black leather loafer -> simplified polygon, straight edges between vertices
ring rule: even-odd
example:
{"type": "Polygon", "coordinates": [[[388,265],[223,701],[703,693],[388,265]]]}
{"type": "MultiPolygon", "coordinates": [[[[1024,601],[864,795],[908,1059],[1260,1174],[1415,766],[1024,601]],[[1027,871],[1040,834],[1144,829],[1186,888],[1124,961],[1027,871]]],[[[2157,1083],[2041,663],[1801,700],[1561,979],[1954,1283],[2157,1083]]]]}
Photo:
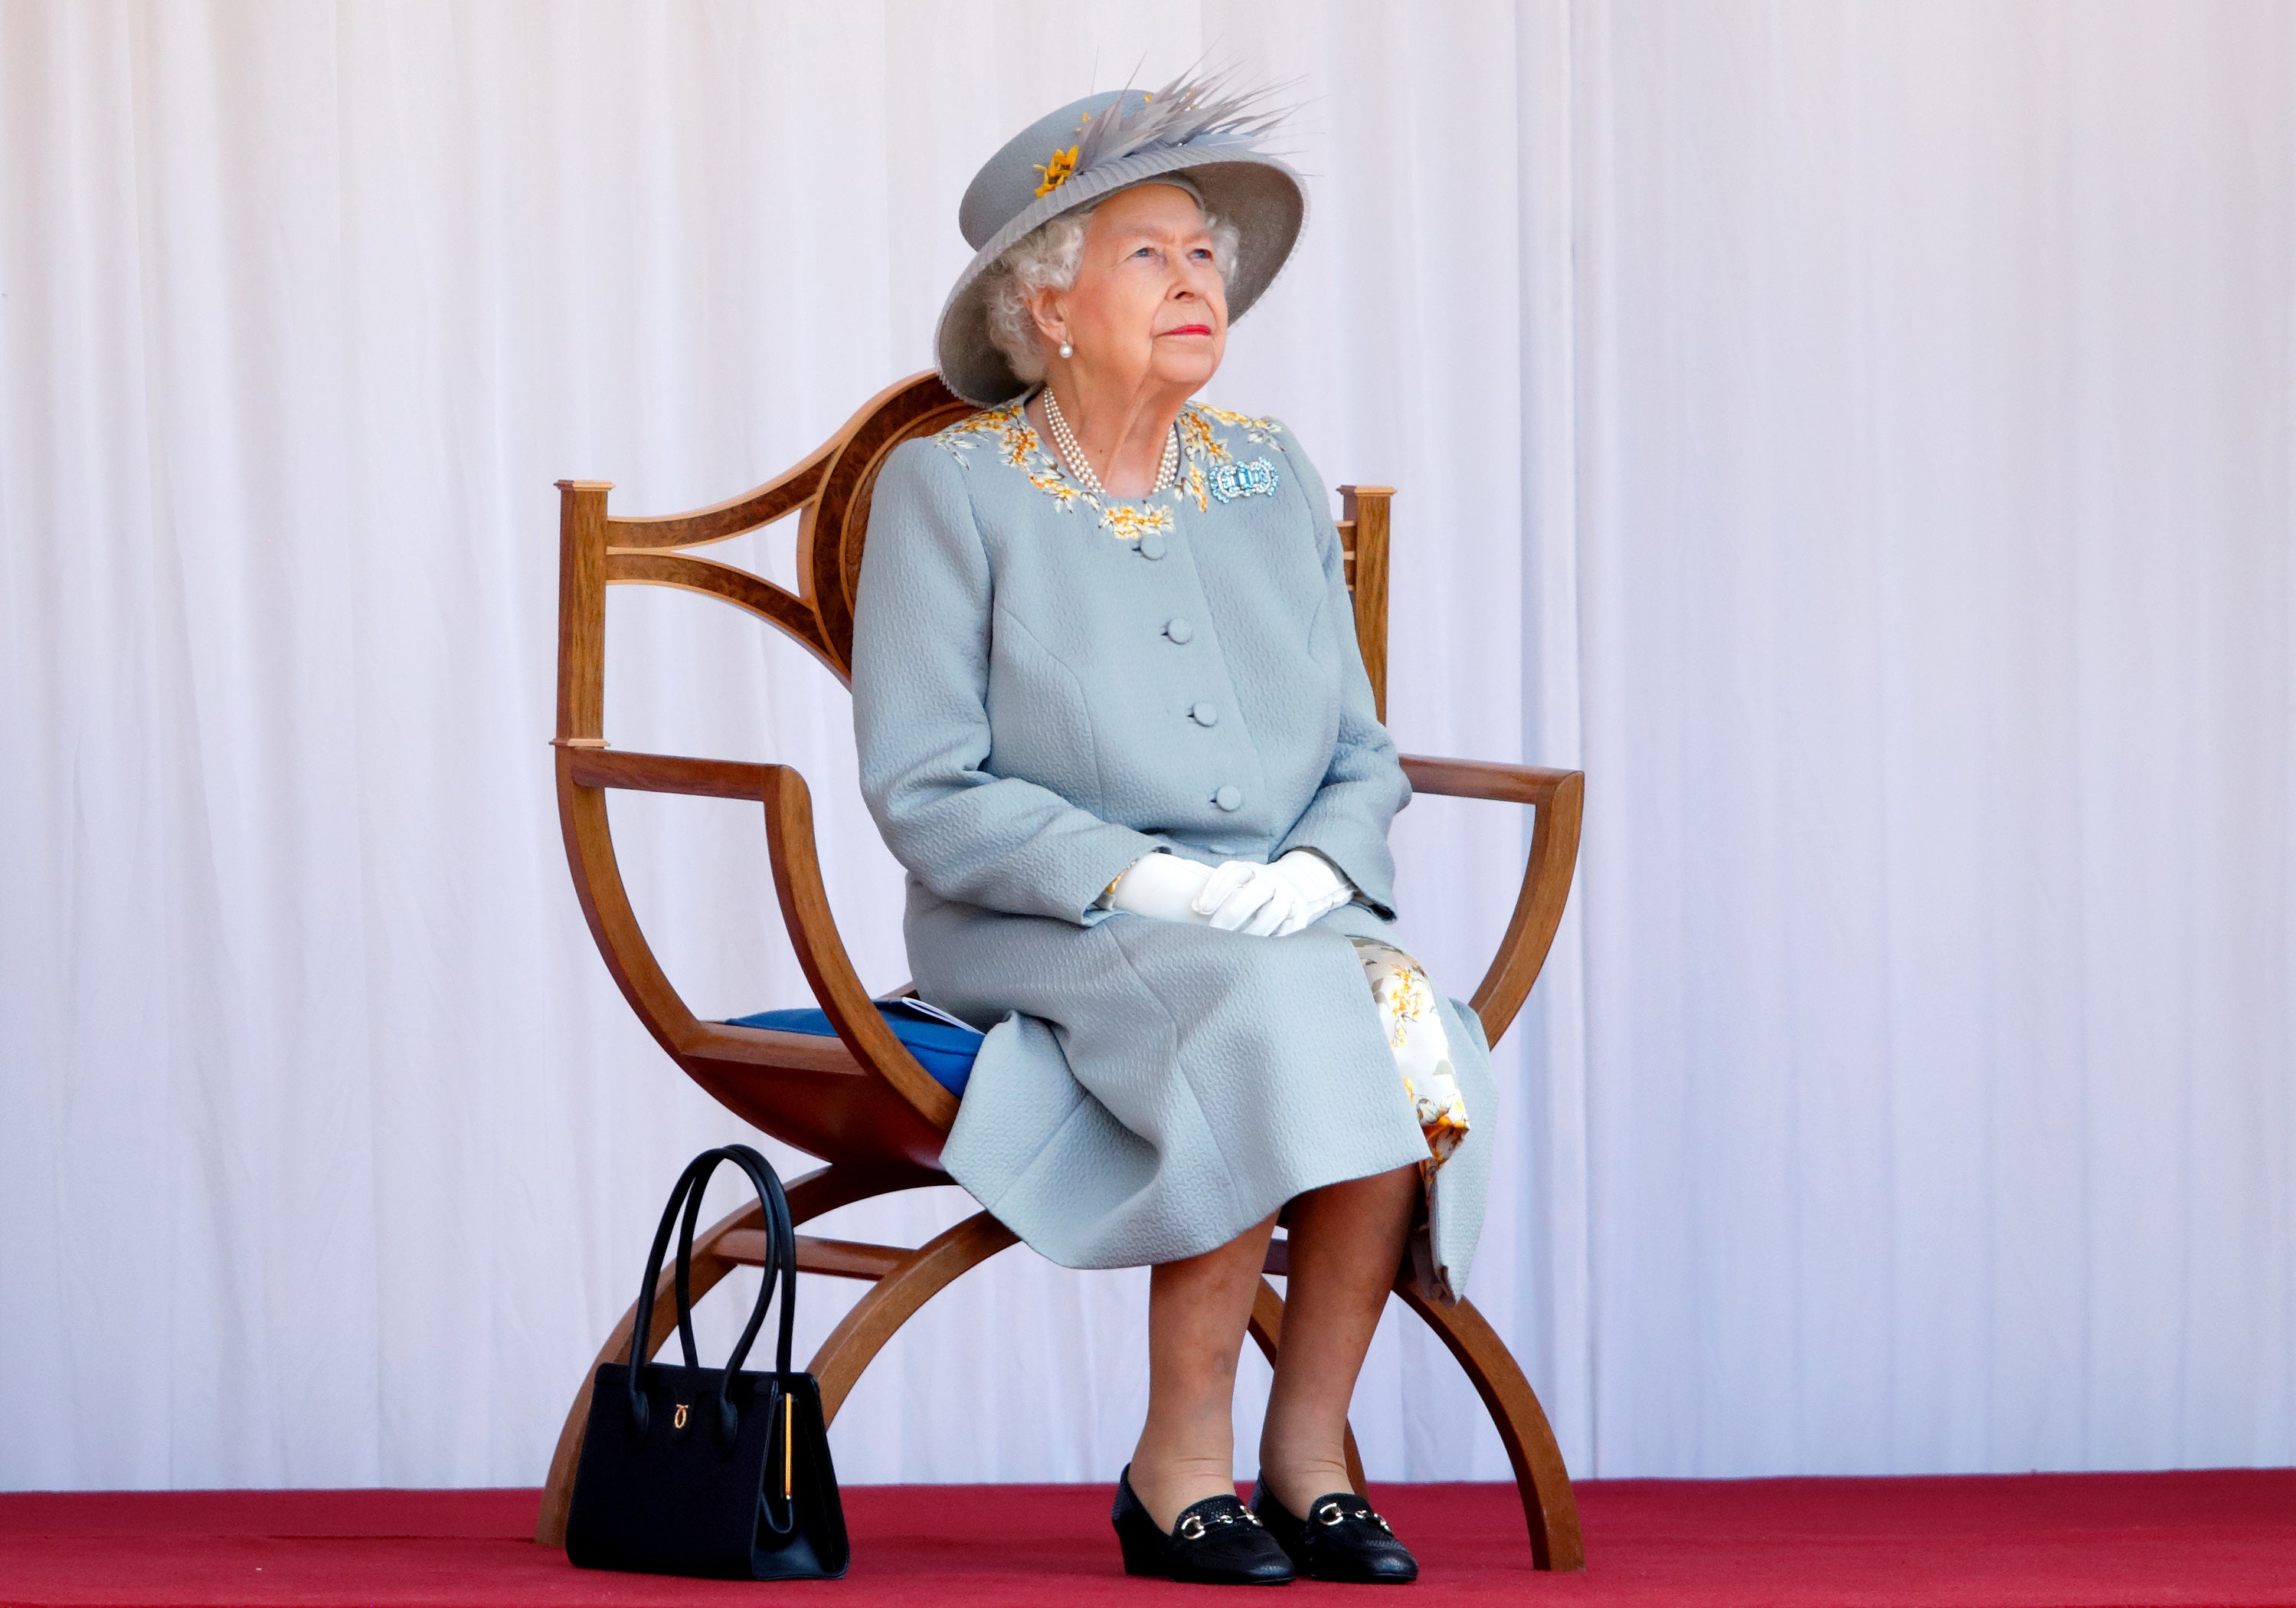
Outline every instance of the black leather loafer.
{"type": "Polygon", "coordinates": [[[1415,1559],[1365,1501],[1351,1491],[1331,1492],[1313,1503],[1305,1520],[1291,1514],[1274,1496],[1262,1478],[1255,1486],[1250,1507],[1301,1575],[1324,1581],[1361,1583],[1406,1583],[1415,1579],[1419,1570],[1415,1559]]]}
{"type": "Polygon", "coordinates": [[[1111,1515],[1128,1575],[1161,1577],[1187,1583],[1280,1586],[1296,1578],[1292,1561],[1254,1514],[1232,1495],[1214,1496],[1187,1506],[1168,1534],[1160,1529],[1129,1484],[1128,1464],[1121,1475],[1111,1515]]]}

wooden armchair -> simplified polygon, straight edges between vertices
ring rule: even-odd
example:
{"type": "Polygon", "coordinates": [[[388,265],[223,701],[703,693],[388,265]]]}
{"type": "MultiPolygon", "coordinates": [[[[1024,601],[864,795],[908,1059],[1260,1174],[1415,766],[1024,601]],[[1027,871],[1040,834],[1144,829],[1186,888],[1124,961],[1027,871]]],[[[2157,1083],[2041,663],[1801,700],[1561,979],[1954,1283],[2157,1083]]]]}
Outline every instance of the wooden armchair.
{"type": "MultiPolygon", "coordinates": [[[[805,462],[762,487],[711,507],[660,518],[609,515],[610,482],[562,480],[556,775],[563,836],[579,901],[605,963],[632,1007],[676,1064],[743,1120],[824,1161],[786,1190],[798,1224],[859,1199],[949,1182],[938,1160],[959,1103],[917,1062],[875,1008],[837,934],[817,861],[807,783],[789,767],[611,751],[602,734],[606,587],[644,583],[709,594],[749,610],[804,644],[840,681],[848,679],[854,600],[875,476],[893,447],[973,412],[927,372],[884,390],[805,462]],[[617,865],[606,801],[614,788],[753,800],[763,805],[772,873],[787,932],[834,1038],[699,1021],[671,986],[640,931],[617,865]],[[798,512],[798,595],[750,572],[689,552],[755,529],[798,512]]],[[[1521,890],[1499,950],[1472,1001],[1496,1045],[1535,982],[1562,915],[1577,858],[1583,778],[1576,772],[1406,756],[1403,765],[1418,792],[1532,805],[1537,824],[1521,890]]],[[[810,1361],[832,1420],[876,1353],[928,1299],[970,1268],[1014,1243],[1014,1235],[984,1210],[914,1249],[798,1236],[800,1269],[873,1283],[810,1361]]],[[[1406,1266],[1396,1292],[1435,1329],[1473,1381],[1511,1456],[1538,1567],[1578,1569],[1584,1555],[1569,1477],[1539,1403],[1501,1340],[1469,1302],[1445,1309],[1421,1301],[1406,1266]]],[[[1344,487],[1343,537],[1363,655],[1384,712],[1389,488],[1344,487]]],[[[737,1267],[762,1260],[762,1226],[754,1202],[716,1224],[694,1246],[696,1298],[737,1267]]],[[[536,1540],[561,1546],[592,1388],[586,1374],[553,1457],[536,1540]]],[[[1263,1279],[1250,1333],[1271,1360],[1280,1342],[1283,1301],[1263,1279]]],[[[659,1348],[673,1328],[669,1275],[664,1273],[649,1332],[659,1348]]],[[[635,1307],[604,1341],[598,1361],[619,1358],[635,1326],[635,1307]]],[[[1283,1276],[1286,1245],[1273,1243],[1267,1272],[1283,1276]]],[[[1358,1487],[1363,1476],[1350,1437],[1348,1456],[1358,1487]]]]}

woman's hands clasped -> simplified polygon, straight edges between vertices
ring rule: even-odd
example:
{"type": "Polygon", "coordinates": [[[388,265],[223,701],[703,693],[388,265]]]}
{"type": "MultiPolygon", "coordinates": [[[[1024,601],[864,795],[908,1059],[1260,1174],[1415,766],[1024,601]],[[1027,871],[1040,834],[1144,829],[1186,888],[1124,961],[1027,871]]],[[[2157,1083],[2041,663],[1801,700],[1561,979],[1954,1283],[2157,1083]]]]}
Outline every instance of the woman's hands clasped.
{"type": "Polygon", "coordinates": [[[1286,936],[1303,929],[1352,898],[1354,888],[1325,858],[1309,849],[1294,849],[1270,865],[1234,859],[1211,868],[1160,850],[1144,857],[1120,876],[1104,898],[1111,908],[1161,919],[1184,921],[1250,936],[1286,936]]]}
{"type": "Polygon", "coordinates": [[[1347,901],[1354,890],[1321,856],[1300,849],[1289,853],[1272,865],[1231,860],[1211,870],[1190,908],[1210,926],[1250,936],[1286,936],[1302,929],[1347,901]]]}

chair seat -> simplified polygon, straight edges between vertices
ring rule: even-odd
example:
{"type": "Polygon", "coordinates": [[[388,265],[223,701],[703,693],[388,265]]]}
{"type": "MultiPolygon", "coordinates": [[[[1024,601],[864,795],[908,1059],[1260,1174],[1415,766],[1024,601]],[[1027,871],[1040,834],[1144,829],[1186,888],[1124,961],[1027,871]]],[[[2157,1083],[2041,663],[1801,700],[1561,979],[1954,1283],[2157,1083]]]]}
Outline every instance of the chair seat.
{"type": "MultiPolygon", "coordinates": [[[[906,998],[876,1002],[881,1015],[932,1078],[952,1094],[962,1097],[985,1034],[976,1030],[923,1014],[906,998]]],[[[811,1006],[766,1011],[728,1020],[728,1025],[834,1038],[836,1034],[824,1012],[811,1006]]]]}

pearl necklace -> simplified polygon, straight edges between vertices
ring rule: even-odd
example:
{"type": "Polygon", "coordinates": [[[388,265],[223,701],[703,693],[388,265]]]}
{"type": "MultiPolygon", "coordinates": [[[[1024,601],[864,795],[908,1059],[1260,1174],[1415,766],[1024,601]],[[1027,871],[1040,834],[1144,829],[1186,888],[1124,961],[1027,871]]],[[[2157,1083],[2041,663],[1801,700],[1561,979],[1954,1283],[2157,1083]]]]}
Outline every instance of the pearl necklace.
{"type": "MultiPolygon", "coordinates": [[[[1047,384],[1042,392],[1049,428],[1057,451],[1071,474],[1081,483],[1087,494],[1098,499],[1110,496],[1082,451],[1064,417],[1052,388],[1047,384]]],[[[1155,482],[1146,495],[1153,496],[1177,484],[1179,453],[1179,438],[1176,423],[1168,436],[1155,482]]]]}

